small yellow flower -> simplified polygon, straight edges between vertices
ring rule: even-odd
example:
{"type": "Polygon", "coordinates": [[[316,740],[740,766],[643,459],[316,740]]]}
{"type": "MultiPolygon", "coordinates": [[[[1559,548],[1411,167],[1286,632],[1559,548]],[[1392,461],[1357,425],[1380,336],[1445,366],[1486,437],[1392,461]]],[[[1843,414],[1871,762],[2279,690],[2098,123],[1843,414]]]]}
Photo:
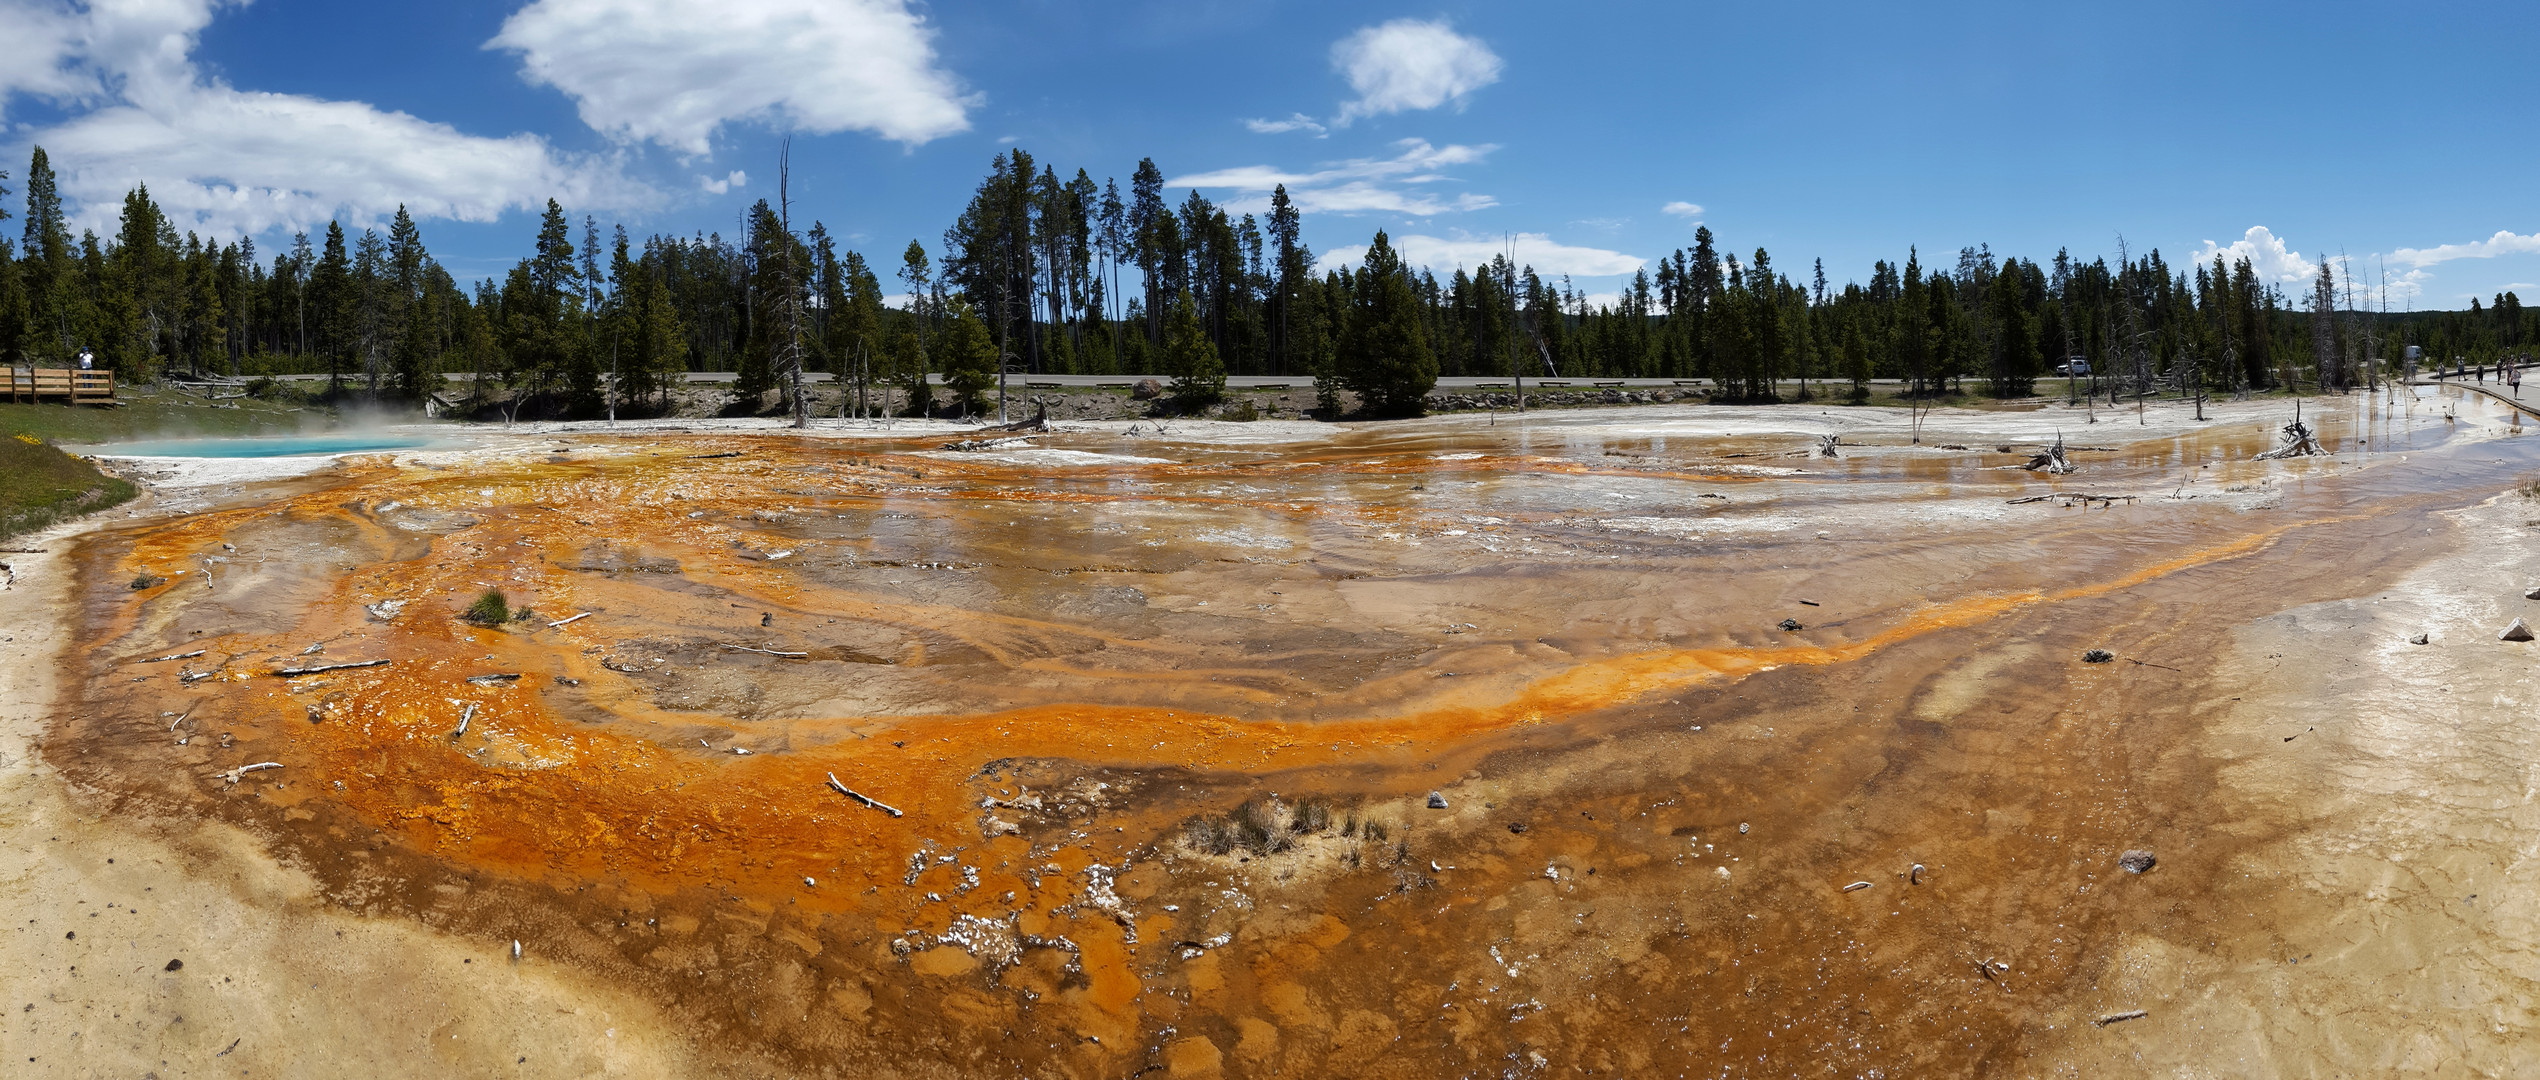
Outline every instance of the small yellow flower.
{"type": "Polygon", "coordinates": [[[14,436],[18,441],[30,445],[41,445],[41,440],[33,435],[25,433],[21,433],[14,436]]]}

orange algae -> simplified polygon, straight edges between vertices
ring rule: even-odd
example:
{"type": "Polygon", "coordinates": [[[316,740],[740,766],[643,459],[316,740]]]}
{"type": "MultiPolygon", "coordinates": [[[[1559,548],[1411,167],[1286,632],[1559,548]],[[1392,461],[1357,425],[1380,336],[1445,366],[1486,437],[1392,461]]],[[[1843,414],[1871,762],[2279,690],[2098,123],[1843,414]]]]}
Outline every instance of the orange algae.
{"type": "MultiPolygon", "coordinates": [[[[712,895],[827,964],[860,940],[920,941],[922,954],[986,921],[1013,928],[1022,958],[989,963],[996,979],[1072,1009],[1063,1021],[1094,1060],[1195,1005],[1147,992],[1160,979],[1340,1045],[1383,1026],[1316,1003],[1333,989],[1300,984],[1330,950],[1372,947],[1340,921],[1269,934],[1237,988],[1200,991],[1212,933],[1193,912],[1117,918],[1088,883],[1138,861],[1173,857],[1185,815],[1225,809],[1202,795],[1046,817],[1027,835],[998,834],[999,796],[1030,762],[1184,779],[1281,777],[1358,800],[1398,799],[1447,782],[1421,770],[1529,745],[1530,732],[1575,739],[1585,715],[1627,716],[1664,694],[1719,690],[1776,669],[1837,669],[2039,608],[2117,596],[2165,577],[2265,552],[2293,529],[2362,521],[2349,515],[2177,533],[2147,562],[2125,553],[2086,554],[2051,576],[1980,559],[1939,594],[1922,585],[1862,581],[1863,601],[1801,632],[1659,630],[1597,642],[1568,640],[1589,598],[1560,580],[1476,613],[1441,640],[1352,625],[1435,621],[1430,605],[1362,587],[1385,571],[1442,576],[1476,569],[1339,536],[1281,549],[1254,535],[1207,541],[1175,518],[1153,528],[1161,544],[1087,543],[1084,527],[1002,518],[1016,507],[1256,514],[1256,533],[1305,518],[1421,532],[1554,528],[1575,511],[1537,504],[1488,507],[1491,523],[1449,521],[1431,507],[1365,500],[1364,478],[1428,475],[1440,466],[1356,453],[1275,465],[1283,485],[1335,484],[1332,499],[1236,498],[1211,486],[1273,467],[1119,465],[1063,475],[899,452],[857,454],[783,440],[730,440],[665,454],[606,442],[597,461],[489,463],[466,473],[360,466],[338,487],[138,531],[103,570],[175,576],[171,584],[95,604],[89,642],[102,662],[205,647],[211,682],[125,690],[100,674],[90,692],[104,701],[204,700],[255,760],[281,760],[297,786],[258,789],[274,806],[330,806],[442,864],[534,882],[600,882],[655,898],[712,895]],[[233,595],[237,564],[206,562],[229,541],[247,558],[261,532],[333,528],[362,538],[345,562],[309,562],[254,585],[294,604],[251,633],[212,620],[254,598],[233,595]],[[1196,564],[1233,581],[1172,597],[1176,619],[1209,605],[1304,608],[1180,636],[1138,622],[1196,564]],[[488,586],[535,606],[537,620],[496,631],[455,622],[449,612],[488,586]],[[266,674],[316,643],[326,661],[391,658],[389,666],[287,680],[266,674]],[[1064,616],[1084,579],[1120,576],[1157,593],[1064,616]],[[891,513],[932,522],[886,552],[872,538],[891,513]],[[830,790],[829,775],[907,813],[890,817],[830,790]],[[1032,942],[1065,942],[1061,968],[1036,968],[1032,942]],[[812,685],[824,692],[769,705],[749,692],[812,685]],[[1166,973],[1157,954],[1189,949],[1192,974],[1166,973]],[[725,645],[812,653],[804,662],[726,649],[725,645]],[[824,645],[830,623],[853,624],[862,638],[824,645]],[[363,607],[386,598],[408,606],[384,622],[363,607]],[[684,457],[728,446],[749,456],[700,462],[684,457]],[[868,687],[915,679],[894,698],[868,687]],[[827,708],[875,700],[897,709],[827,708]]],[[[1626,476],[1666,483],[1728,479],[1694,470],[1601,470],[1488,457],[1443,464],[1458,473],[1626,476]]],[[[1576,840],[1567,873],[1657,865],[1654,854],[1576,840]]],[[[1501,884],[1541,877],[1544,867],[1475,854],[1473,874],[1501,884]]],[[[1611,623],[1632,627],[1678,605],[1655,589],[1611,623]]],[[[907,962],[916,979],[962,979],[972,967],[948,959],[907,962]]],[[[1805,568],[1715,600],[1721,610],[1800,580],[1805,568]]],[[[1021,1023],[1004,1003],[964,998],[978,1023],[1021,1023]]],[[[1485,918],[1486,896],[1439,897],[1453,919],[1485,918]]],[[[1921,537],[1885,549],[1910,560],[1945,542],[1921,537]]],[[[1226,1017],[1222,1051],[1254,1031],[1226,1017]]],[[[1232,865],[1183,851],[1198,875],[1232,865]]],[[[1394,921],[1396,941],[1423,940],[1417,924],[1394,921]]]]}

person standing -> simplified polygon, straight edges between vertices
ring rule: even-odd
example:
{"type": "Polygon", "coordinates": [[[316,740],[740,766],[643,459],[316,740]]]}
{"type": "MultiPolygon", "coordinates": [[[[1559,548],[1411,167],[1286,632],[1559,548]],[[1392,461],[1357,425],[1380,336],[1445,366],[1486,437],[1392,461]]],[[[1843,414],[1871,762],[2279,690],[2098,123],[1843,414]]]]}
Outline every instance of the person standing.
{"type": "Polygon", "coordinates": [[[83,348],[79,355],[80,370],[84,371],[93,370],[93,351],[83,348]]]}

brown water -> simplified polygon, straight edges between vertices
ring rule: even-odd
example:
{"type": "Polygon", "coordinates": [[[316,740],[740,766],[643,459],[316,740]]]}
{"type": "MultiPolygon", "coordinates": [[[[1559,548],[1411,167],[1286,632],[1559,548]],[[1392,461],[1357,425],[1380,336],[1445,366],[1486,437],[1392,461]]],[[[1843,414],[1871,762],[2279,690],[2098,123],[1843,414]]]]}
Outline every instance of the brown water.
{"type": "Polygon", "coordinates": [[[2518,440],[2467,444],[2439,417],[2352,402],[2322,425],[2338,460],[2249,463],[2269,435],[2247,424],[2076,453],[2089,470],[2060,480],[2002,468],[2024,453],[1872,446],[1814,459],[1796,439],[1620,436],[1589,418],[1372,430],[1304,446],[1197,445],[1072,434],[1040,445],[1106,456],[937,454],[920,442],[587,439],[434,467],[364,464],[336,484],[115,533],[86,549],[84,691],[46,753],[118,809],[215,815],[249,825],[322,881],[329,903],[523,947],[663,1001],[738,1073],[1033,1075],[1929,1075],[1992,1071],[2056,1042],[2128,933],[2249,941],[2208,883],[2271,836],[2201,827],[2217,780],[2188,739],[2226,691],[2204,677],[2220,631],[2256,616],[2373,588],[2434,549],[2423,515],[2491,495],[2530,465],[2518,440]],[[453,617],[488,586],[537,615],[496,630],[453,617]],[[2058,489],[2145,496],[2088,508],[2005,501],[2058,489]],[[388,666],[282,679],[278,667],[374,659],[388,666]],[[2114,858],[2133,846],[2162,852],[2156,874],[2124,875],[2114,858]],[[828,788],[829,776],[905,815],[891,816],[828,788]]]}

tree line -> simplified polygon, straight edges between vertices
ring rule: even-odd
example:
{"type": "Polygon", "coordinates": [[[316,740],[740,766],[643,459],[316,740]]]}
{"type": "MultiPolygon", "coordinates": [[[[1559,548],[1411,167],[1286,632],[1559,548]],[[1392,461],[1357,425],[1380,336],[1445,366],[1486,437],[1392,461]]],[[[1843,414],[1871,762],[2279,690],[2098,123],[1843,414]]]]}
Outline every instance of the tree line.
{"type": "Polygon", "coordinates": [[[1447,273],[1408,264],[1380,230],[1354,266],[1325,267],[1302,239],[1302,215],[1281,186],[1262,215],[1233,212],[1192,190],[1175,202],[1152,158],[1134,168],[1127,191],[1080,168],[1066,177],[1020,148],[1001,152],[933,251],[912,240],[891,269],[903,301],[886,306],[879,270],[816,223],[798,232],[764,199],[749,210],[741,235],[631,236],[548,202],[528,253],[499,279],[461,283],[430,255],[416,221],[401,207],[383,232],[333,221],[265,258],[252,240],[181,235],[143,186],[126,194],[112,235],[71,234],[49,159],[39,146],[26,169],[21,235],[0,240],[0,358],[11,364],[60,365],[84,349],[124,377],[325,373],[338,391],[417,402],[462,372],[471,397],[504,393],[575,414],[657,407],[688,371],[735,372],[740,395],[763,402],[786,356],[846,380],[858,405],[932,406],[937,380],[960,403],[976,403],[1000,372],[1167,375],[1184,404],[1213,401],[1228,374],[1311,377],[1329,406],[1346,390],[1373,413],[1415,412],[1438,377],[1670,378],[1715,383],[1715,400],[1765,401],[1836,386],[1859,398],[1873,379],[1901,380],[1908,394],[1965,390],[2015,398],[2082,364],[2108,393],[2343,388],[2369,380],[2407,345],[2476,362],[2522,353],[2539,331],[2510,292],[2464,311],[2393,314],[2329,265],[2294,298],[2243,259],[2173,266],[2157,251],[2084,261],[2060,250],[2045,264],[1972,246],[1926,266],[1918,250],[1834,288],[1821,261],[1794,275],[1767,250],[1726,251],[1706,227],[1601,299],[1504,255],[1447,273]]]}

